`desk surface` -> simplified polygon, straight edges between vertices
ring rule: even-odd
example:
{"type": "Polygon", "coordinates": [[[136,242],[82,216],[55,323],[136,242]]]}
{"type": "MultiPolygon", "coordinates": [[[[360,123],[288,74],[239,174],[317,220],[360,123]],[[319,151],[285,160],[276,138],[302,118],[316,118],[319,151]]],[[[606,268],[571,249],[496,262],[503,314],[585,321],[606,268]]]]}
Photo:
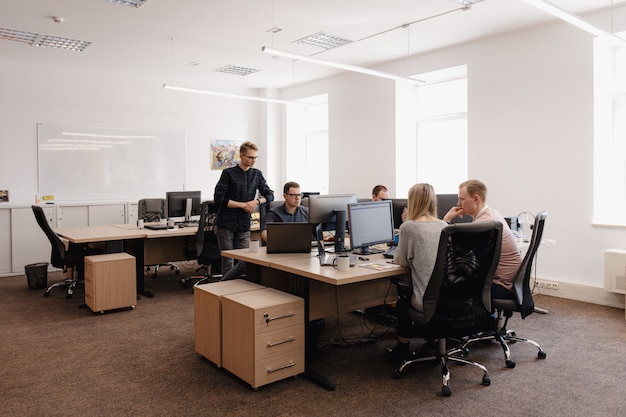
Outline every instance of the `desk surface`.
{"type": "Polygon", "coordinates": [[[364,261],[357,259],[356,265],[347,271],[339,271],[331,266],[320,266],[316,250],[311,253],[286,254],[268,254],[263,246],[259,251],[254,253],[246,249],[238,249],[222,251],[222,255],[247,262],[306,277],[318,281],[337,286],[401,275],[409,272],[408,268],[388,264],[382,254],[375,254],[366,256],[370,260],[364,261]],[[373,269],[362,266],[371,263],[384,264],[387,269],[373,269]]]}
{"type": "Polygon", "coordinates": [[[84,226],[55,229],[55,233],[73,243],[88,243],[118,240],[137,239],[145,239],[195,235],[197,232],[197,227],[189,227],[160,230],[140,229],[137,226],[128,224],[84,226]]]}

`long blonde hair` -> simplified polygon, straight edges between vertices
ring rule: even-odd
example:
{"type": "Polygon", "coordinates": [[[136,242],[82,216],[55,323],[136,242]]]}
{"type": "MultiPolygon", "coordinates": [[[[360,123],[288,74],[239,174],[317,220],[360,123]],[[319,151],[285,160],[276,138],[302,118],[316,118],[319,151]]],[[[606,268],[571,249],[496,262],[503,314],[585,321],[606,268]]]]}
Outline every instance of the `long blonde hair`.
{"type": "Polygon", "coordinates": [[[428,216],[437,217],[437,200],[434,188],[429,183],[418,183],[410,188],[408,195],[407,220],[415,220],[422,216],[428,216]]]}

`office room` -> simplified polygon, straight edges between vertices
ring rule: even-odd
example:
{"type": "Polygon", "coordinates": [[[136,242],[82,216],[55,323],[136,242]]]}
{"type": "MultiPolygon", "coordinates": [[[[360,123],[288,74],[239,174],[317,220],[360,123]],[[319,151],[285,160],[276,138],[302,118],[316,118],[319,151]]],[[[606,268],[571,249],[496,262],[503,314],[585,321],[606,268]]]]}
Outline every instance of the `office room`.
{"type": "MultiPolygon", "coordinates": [[[[161,38],[152,49],[120,53],[116,67],[100,65],[96,47],[102,34],[93,37],[72,22],[82,14],[116,6],[120,25],[131,25],[138,12],[150,15],[163,7],[160,0],[151,0],[136,10],[97,0],[89,8],[75,1],[59,1],[60,10],[44,1],[24,1],[17,5],[3,0],[0,27],[85,39],[94,43],[82,53],[32,47],[16,42],[0,42],[0,155],[0,190],[9,190],[10,201],[0,203],[0,280],[2,315],[14,324],[23,311],[13,296],[32,307],[31,325],[52,310],[68,338],[83,338],[70,329],[79,317],[100,320],[108,326],[128,325],[132,343],[153,344],[143,325],[159,326],[158,322],[137,323],[132,320],[146,310],[157,315],[156,303],[165,298],[164,308],[185,306],[182,310],[154,317],[170,322],[177,350],[149,350],[155,357],[142,356],[127,365],[144,374],[119,386],[101,383],[119,402],[128,401],[124,388],[147,396],[144,384],[156,383],[163,391],[142,404],[112,405],[87,384],[95,378],[106,378],[102,369],[87,368],[94,374],[75,385],[68,375],[80,374],[82,352],[75,353],[72,362],[47,356],[58,350],[49,345],[20,370],[9,366],[1,390],[34,405],[30,411],[11,400],[9,415],[41,415],[48,408],[50,415],[157,415],[158,406],[169,414],[197,415],[214,406],[234,415],[252,415],[256,401],[277,415],[331,415],[353,411],[358,415],[378,415],[391,409],[394,415],[432,415],[443,412],[452,400],[456,406],[468,406],[473,395],[490,402],[494,392],[510,396],[511,388],[497,382],[539,384],[555,403],[527,404],[538,394],[523,386],[525,405],[538,415],[560,415],[559,409],[584,410],[586,415],[615,415],[624,403],[622,381],[625,367],[609,360],[599,370],[576,361],[572,351],[586,358],[592,348],[612,359],[623,355],[624,286],[616,291],[605,282],[605,250],[626,248],[624,224],[608,225],[598,219],[594,202],[597,189],[595,168],[604,161],[595,161],[597,125],[593,35],[569,23],[547,15],[542,22],[372,64],[362,64],[388,74],[420,74],[463,65],[467,67],[468,177],[482,179],[489,188],[488,204],[507,217],[548,210],[544,238],[550,241],[540,247],[534,272],[537,279],[558,283],[557,290],[537,289],[537,305],[548,307],[548,315],[536,314],[523,321],[516,315],[511,326],[543,344],[548,352],[545,362],[535,361],[532,350],[519,350],[516,369],[499,369],[501,352],[494,349],[492,386],[482,388],[471,374],[456,383],[453,397],[445,400],[436,395],[437,378],[429,367],[421,368],[402,380],[393,380],[383,352],[391,340],[320,356],[339,384],[336,391],[328,392],[300,378],[278,382],[254,391],[198,358],[193,349],[193,298],[190,292],[165,283],[165,296],[139,300],[134,312],[91,316],[60,296],[48,298],[26,288],[23,258],[12,246],[11,209],[30,207],[39,193],[37,124],[184,132],[185,161],[171,161],[184,168],[185,190],[201,190],[203,199],[211,199],[220,171],[210,169],[211,139],[250,140],[260,146],[257,164],[280,200],[282,185],[296,172],[297,156],[291,155],[286,123],[287,105],[165,90],[162,84],[176,84],[249,96],[267,96],[284,100],[328,95],[328,193],[355,193],[367,199],[374,184],[387,184],[391,198],[404,198],[416,178],[411,153],[405,151],[407,131],[402,105],[407,87],[392,80],[346,71],[330,71],[321,78],[298,82],[308,67],[284,61],[286,81],[268,88],[247,77],[233,79],[187,68],[185,42],[164,25],[150,35],[161,38]],[[585,379],[595,395],[606,395],[599,409],[571,400],[586,388],[585,379]],[[341,374],[342,361],[371,361],[375,362],[370,372],[341,374]],[[165,382],[157,382],[173,369],[152,363],[178,354],[188,362],[172,358],[172,364],[181,367],[165,382]],[[69,367],[73,367],[36,382],[37,367],[69,367]],[[595,321],[605,331],[586,341],[587,321],[595,321]],[[13,18],[35,13],[31,26],[16,27],[13,18]],[[369,401],[360,404],[356,381],[367,387],[369,401]],[[558,313],[560,308],[578,312],[574,323],[558,313]],[[58,400],[63,385],[73,390],[68,399],[58,400]],[[103,412],[90,412],[86,399],[93,401],[103,412]],[[549,339],[565,330],[575,334],[572,338],[560,333],[558,344],[549,339]],[[151,71],[143,69],[144,55],[150,55],[151,71]],[[598,340],[605,340],[615,352],[596,346],[598,340]],[[300,412],[287,409],[297,403],[305,404],[300,412]],[[65,22],[55,23],[50,16],[64,16],[65,22]],[[525,382],[510,375],[524,372],[525,382]],[[308,398],[321,398],[315,409],[308,398]],[[27,393],[33,386],[40,394],[27,393]],[[63,313],[73,320],[63,322],[63,313]]],[[[562,0],[551,2],[607,32],[618,33],[626,30],[626,4],[619,1],[602,1],[599,6],[575,5],[562,0]]],[[[285,2],[267,0],[253,9],[266,20],[262,28],[285,24],[277,20],[285,2]]],[[[3,335],[0,351],[7,358],[17,353],[9,341],[16,336],[17,347],[39,342],[13,327],[3,335]]],[[[497,0],[484,0],[461,12],[470,18],[497,0]]],[[[179,13],[195,22],[193,10],[208,11],[197,1],[187,1],[188,10],[179,13]]],[[[273,39],[264,31],[251,53],[256,54],[273,39]]],[[[132,42],[115,33],[112,22],[104,22],[117,42],[132,42]]],[[[461,7],[450,0],[430,0],[452,9],[461,7]]],[[[104,347],[112,355],[128,355],[127,351],[104,347]]],[[[418,22],[410,31],[429,36],[418,22]]],[[[49,253],[49,246],[42,235],[43,242],[32,242],[49,253]]],[[[159,333],[157,345],[165,344],[168,334],[159,333]]],[[[341,62],[341,49],[331,56],[341,62]]],[[[422,26],[436,25],[441,16],[422,26]]],[[[33,327],[45,335],[48,328],[33,327]]],[[[405,15],[405,23],[418,19],[405,15]]],[[[114,374],[129,378],[121,369],[114,374]]],[[[508,413],[521,416],[519,409],[508,413]]]]}

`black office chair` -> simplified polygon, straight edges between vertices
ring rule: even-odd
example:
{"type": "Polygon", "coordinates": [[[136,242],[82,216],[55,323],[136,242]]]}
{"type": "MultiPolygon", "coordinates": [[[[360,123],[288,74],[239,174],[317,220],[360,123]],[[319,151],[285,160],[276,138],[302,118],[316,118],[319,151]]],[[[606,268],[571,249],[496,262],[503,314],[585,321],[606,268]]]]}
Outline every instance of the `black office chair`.
{"type": "Polygon", "coordinates": [[[447,225],[442,231],[438,247],[437,259],[423,298],[424,311],[420,312],[414,309],[411,304],[413,290],[410,283],[394,279],[398,292],[398,336],[412,338],[421,337],[431,342],[438,341],[434,349],[419,351],[427,355],[419,355],[414,352],[402,362],[394,373],[394,378],[401,378],[406,368],[413,363],[439,361],[442,367],[442,395],[451,396],[449,384],[450,375],[448,367],[449,361],[476,366],[483,371],[482,385],[490,385],[490,378],[487,369],[479,363],[466,359],[464,350],[458,347],[447,347],[447,340],[461,340],[476,332],[490,330],[494,324],[490,312],[490,289],[501,251],[502,224],[495,221],[483,222],[447,225]]]}
{"type": "Polygon", "coordinates": [[[203,275],[180,279],[184,286],[192,281],[196,281],[196,284],[206,282],[210,280],[221,278],[221,256],[214,228],[218,206],[212,201],[206,201],[202,203],[195,245],[195,257],[199,266],[196,272],[204,271],[203,275]]]}
{"type": "Polygon", "coordinates": [[[48,287],[44,293],[45,298],[49,296],[52,289],[58,287],[67,287],[66,299],[71,299],[77,284],[84,282],[84,257],[87,251],[85,246],[69,243],[67,251],[65,244],[61,239],[52,229],[46,218],[45,213],[41,207],[37,205],[31,205],[32,209],[37,222],[51,244],[51,265],[62,270],[66,274],[69,268],[71,271],[70,276],[59,282],[53,284],[48,287]]]}
{"type": "Polygon", "coordinates": [[[523,259],[513,282],[515,299],[492,299],[492,307],[497,311],[498,323],[501,323],[504,315],[504,324],[491,332],[482,333],[465,341],[464,348],[477,341],[494,339],[498,341],[503,349],[505,358],[505,363],[508,368],[514,368],[516,364],[511,358],[509,343],[526,342],[538,348],[537,359],[546,359],[546,353],[539,344],[531,340],[517,337],[514,331],[507,330],[508,321],[512,316],[513,312],[520,312],[522,320],[534,312],[534,302],[530,285],[533,263],[542,238],[547,212],[543,211],[535,216],[532,234],[528,249],[523,259]]]}
{"type": "MultiPolygon", "coordinates": [[[[151,198],[153,199],[141,199],[138,203],[138,219],[142,219],[146,222],[157,222],[161,219],[167,219],[167,208],[166,199],[151,198]]],[[[169,267],[177,276],[180,272],[179,267],[171,261],[166,263],[161,263],[153,265],[145,265],[146,272],[150,272],[151,268],[153,268],[153,277],[157,277],[158,272],[160,267],[169,267]]]]}

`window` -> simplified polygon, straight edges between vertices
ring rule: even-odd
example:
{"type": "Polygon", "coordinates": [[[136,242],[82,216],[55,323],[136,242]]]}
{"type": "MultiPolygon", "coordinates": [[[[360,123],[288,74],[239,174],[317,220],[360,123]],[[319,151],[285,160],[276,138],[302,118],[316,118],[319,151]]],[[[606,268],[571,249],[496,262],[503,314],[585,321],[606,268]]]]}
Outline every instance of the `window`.
{"type": "Polygon", "coordinates": [[[594,188],[594,216],[593,220],[594,224],[617,225],[626,226],[626,49],[611,48],[602,39],[595,39],[594,48],[594,188]]]}
{"type": "Polygon", "coordinates": [[[326,94],[307,98],[302,100],[312,104],[306,107],[288,106],[287,113],[286,180],[299,182],[302,191],[317,191],[323,194],[327,194],[329,189],[329,150],[328,127],[328,96],[326,94]]]}
{"type": "MultiPolygon", "coordinates": [[[[467,92],[467,69],[465,65],[417,75],[416,78],[425,80],[426,84],[414,87],[412,92],[399,92],[398,108],[404,109],[405,115],[399,115],[402,125],[411,124],[415,129],[398,134],[398,147],[404,155],[397,151],[396,156],[398,163],[404,167],[404,173],[397,172],[396,188],[404,193],[416,182],[426,182],[432,184],[437,193],[457,193],[459,183],[467,179],[468,173],[467,92]],[[408,173],[406,167],[415,167],[413,172],[408,173]]],[[[397,197],[404,197],[401,192],[397,197]]]]}

